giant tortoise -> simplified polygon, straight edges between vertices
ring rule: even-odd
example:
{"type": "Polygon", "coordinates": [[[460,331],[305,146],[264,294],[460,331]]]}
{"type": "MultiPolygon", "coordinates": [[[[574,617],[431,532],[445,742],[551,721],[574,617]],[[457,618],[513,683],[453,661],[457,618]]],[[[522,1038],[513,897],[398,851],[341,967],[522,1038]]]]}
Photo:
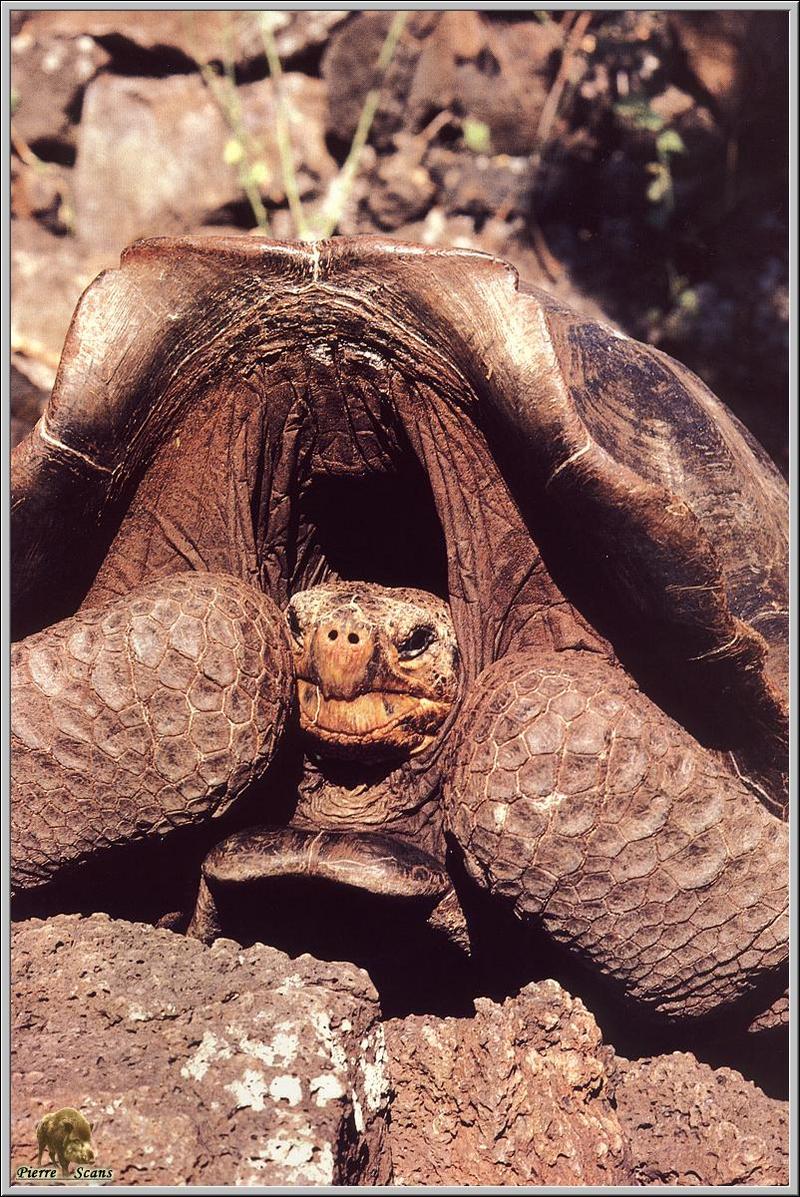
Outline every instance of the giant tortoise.
{"type": "Polygon", "coordinates": [[[19,892],[58,886],[120,846],[151,837],[179,856],[187,829],[219,817],[245,795],[258,795],[258,825],[227,835],[206,857],[190,932],[207,939],[220,932],[220,895],[280,875],[314,878],[388,902],[415,901],[454,938],[467,934],[448,875],[446,845],[459,854],[473,885],[547,932],[646,1011],[675,1020],[737,1010],[758,1029],[780,1020],[787,980],[787,504],[784,484],[758,445],[696,377],[670,357],[567,309],[495,258],[468,250],[436,250],[369,237],[289,245],[251,236],[141,241],[82,295],[67,337],[53,394],[39,423],[13,454],[13,880],[19,892]],[[302,762],[288,799],[273,762],[289,744],[302,762]]]}

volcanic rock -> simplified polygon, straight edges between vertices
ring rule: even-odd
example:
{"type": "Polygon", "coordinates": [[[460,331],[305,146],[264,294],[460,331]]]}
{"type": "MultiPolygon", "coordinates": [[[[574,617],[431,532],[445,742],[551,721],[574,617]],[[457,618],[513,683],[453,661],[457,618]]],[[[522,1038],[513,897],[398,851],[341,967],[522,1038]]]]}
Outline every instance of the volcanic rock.
{"type": "Polygon", "coordinates": [[[377,997],[366,973],[348,964],[326,964],[305,956],[295,960],[260,944],[244,950],[230,940],[219,940],[210,948],[165,930],[95,915],[85,918],[73,915],[17,923],[12,936],[12,1059],[13,1111],[12,1156],[16,1164],[36,1161],[36,1120],[67,1105],[78,1109],[91,1121],[98,1166],[113,1167],[116,1183],[266,1185],[384,1184],[391,1172],[385,1131],[389,1093],[377,997]]]}
{"type": "Polygon", "coordinates": [[[11,41],[11,73],[13,104],[13,125],[15,133],[40,153],[51,157],[55,147],[60,147],[59,159],[63,159],[66,147],[74,147],[75,125],[79,118],[83,93],[87,84],[109,60],[109,54],[90,37],[51,33],[38,28],[35,15],[11,41]]]}
{"type": "MultiPolygon", "coordinates": [[[[242,135],[250,145],[250,160],[241,154],[241,141],[211,91],[198,75],[177,75],[161,79],[102,76],[86,92],[74,175],[75,231],[83,246],[120,250],[136,238],[182,232],[201,222],[220,223],[219,214],[229,205],[246,205],[241,172],[255,169],[254,184],[268,204],[279,204],[286,199],[275,134],[276,104],[274,85],[268,80],[241,86],[233,93],[222,90],[240,108],[242,135]]],[[[319,192],[337,170],[325,146],[324,135],[327,114],[324,85],[319,80],[288,72],[282,82],[300,194],[304,199],[319,192]]]]}
{"type": "Polygon", "coordinates": [[[572,998],[553,980],[530,985],[501,1005],[484,998],[476,1000],[474,1019],[415,1016],[387,1022],[386,1029],[393,1089],[391,1141],[396,1183],[411,1185],[496,1185],[517,1184],[578,1185],[623,1183],[627,1179],[623,1136],[613,1104],[608,1072],[614,1055],[603,1043],[596,1022],[580,1001],[572,998]]]}
{"type": "Polygon", "coordinates": [[[688,1053],[675,1052],[668,1055],[634,1061],[618,1060],[615,1078],[617,1113],[628,1148],[634,1183],[681,1185],[788,1185],[788,1103],[769,1098],[753,1084],[728,1067],[714,1070],[688,1053]]]}

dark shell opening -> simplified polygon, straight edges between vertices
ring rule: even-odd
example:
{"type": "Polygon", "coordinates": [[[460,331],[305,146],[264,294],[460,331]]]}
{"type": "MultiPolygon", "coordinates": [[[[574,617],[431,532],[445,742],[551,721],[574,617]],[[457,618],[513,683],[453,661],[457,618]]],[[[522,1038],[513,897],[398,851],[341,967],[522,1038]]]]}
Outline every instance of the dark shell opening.
{"type": "Polygon", "coordinates": [[[446,547],[428,480],[421,467],[411,458],[403,458],[396,473],[355,478],[326,477],[314,479],[301,503],[302,516],[315,528],[320,548],[332,572],[343,580],[367,580],[389,587],[411,587],[428,591],[446,600],[448,596],[446,547]]]}

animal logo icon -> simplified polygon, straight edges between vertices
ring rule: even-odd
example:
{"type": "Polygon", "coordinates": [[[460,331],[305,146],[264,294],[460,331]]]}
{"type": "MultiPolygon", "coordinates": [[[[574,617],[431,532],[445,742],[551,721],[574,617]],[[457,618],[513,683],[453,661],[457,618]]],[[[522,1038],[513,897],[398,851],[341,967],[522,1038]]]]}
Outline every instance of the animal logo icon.
{"type": "Polygon", "coordinates": [[[37,1124],[36,1129],[39,1153],[37,1165],[41,1166],[43,1154],[46,1148],[52,1162],[60,1165],[62,1178],[69,1176],[70,1164],[92,1164],[95,1159],[95,1150],[91,1139],[93,1126],[77,1109],[66,1107],[45,1116],[37,1124]]]}

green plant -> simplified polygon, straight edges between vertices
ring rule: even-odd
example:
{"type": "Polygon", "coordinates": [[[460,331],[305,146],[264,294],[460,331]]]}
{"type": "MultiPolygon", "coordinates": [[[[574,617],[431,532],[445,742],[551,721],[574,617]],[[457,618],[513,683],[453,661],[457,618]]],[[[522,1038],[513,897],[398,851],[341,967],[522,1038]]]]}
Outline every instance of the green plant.
{"type": "Polygon", "coordinates": [[[476,153],[486,154],[491,152],[491,136],[489,126],[484,122],[471,118],[466,118],[462,125],[462,131],[464,143],[469,150],[476,153]]]}
{"type": "Polygon", "coordinates": [[[672,157],[686,152],[686,147],[679,133],[668,125],[662,116],[653,110],[647,100],[641,97],[631,97],[614,104],[614,111],[623,122],[633,128],[656,134],[655,143],[656,159],[646,164],[646,170],[652,177],[646,188],[646,198],[654,206],[649,215],[649,222],[657,227],[665,226],[673,215],[675,206],[672,157]]]}
{"type": "Polygon", "coordinates": [[[240,99],[236,84],[233,47],[233,24],[228,20],[225,30],[222,74],[208,62],[200,62],[201,77],[231,130],[231,136],[224,147],[223,156],[225,162],[237,168],[238,181],[250,205],[258,228],[263,232],[269,232],[269,221],[266,208],[261,197],[261,189],[269,180],[269,170],[262,147],[256,144],[244,125],[240,99]]]}
{"type": "Polygon", "coordinates": [[[673,214],[675,205],[673,177],[671,163],[672,155],[685,153],[685,145],[676,130],[666,128],[657,136],[655,145],[657,160],[647,164],[646,170],[653,176],[646,190],[647,199],[657,208],[651,214],[651,223],[665,224],[673,214]]]}
{"type": "Polygon", "coordinates": [[[663,118],[652,109],[646,98],[631,96],[616,102],[613,107],[615,113],[623,123],[635,129],[658,132],[664,128],[665,122],[663,118]]]}
{"type": "Polygon", "coordinates": [[[289,115],[284,88],[283,73],[274,33],[274,13],[262,12],[257,19],[267,61],[269,73],[275,90],[276,106],[276,139],[285,193],[297,236],[302,240],[309,240],[313,235],[306,218],[300,195],[296,176],[289,124],[289,115]]]}
{"type": "MultiPolygon", "coordinates": [[[[283,72],[275,36],[275,12],[259,12],[256,18],[275,95],[275,138],[283,187],[297,239],[313,240],[330,236],[336,229],[349,200],[379,103],[384,80],[409,15],[405,12],[396,12],[377,57],[377,84],[367,92],[348,153],[343,164],[314,213],[306,210],[301,199],[295,170],[291,128],[293,115],[285,90],[283,72]]],[[[209,62],[200,63],[201,76],[232,132],[224,151],[225,162],[237,167],[239,183],[250,205],[257,227],[264,232],[270,232],[269,218],[260,191],[271,179],[263,145],[245,129],[235,77],[233,46],[234,18],[227,23],[222,73],[209,62]]]]}

